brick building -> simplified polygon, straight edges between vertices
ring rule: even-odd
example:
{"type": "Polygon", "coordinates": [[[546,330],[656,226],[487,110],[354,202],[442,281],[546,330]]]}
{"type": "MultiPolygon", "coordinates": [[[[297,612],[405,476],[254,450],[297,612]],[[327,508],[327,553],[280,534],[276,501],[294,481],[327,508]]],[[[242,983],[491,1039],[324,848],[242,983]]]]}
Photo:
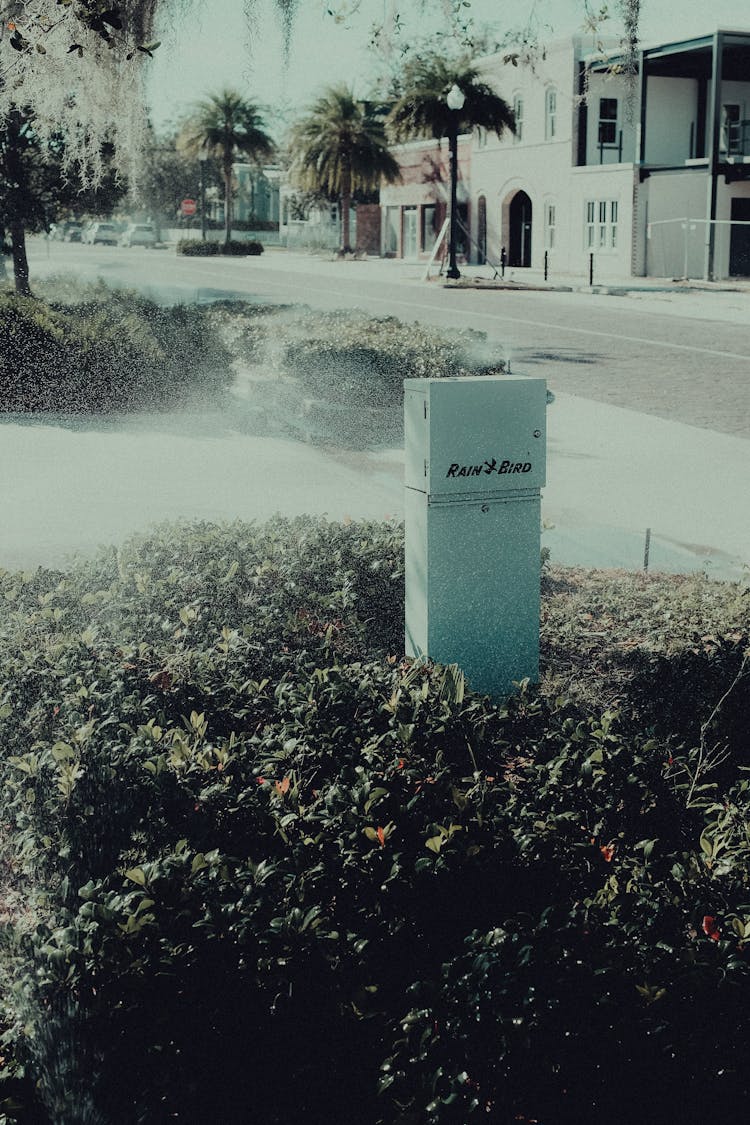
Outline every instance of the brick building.
{"type": "MultiPolygon", "coordinates": [[[[401,168],[402,183],[381,186],[380,199],[382,215],[381,247],[384,256],[417,259],[428,259],[446,217],[450,178],[448,140],[441,141],[425,140],[396,145],[391,149],[401,168]]],[[[457,194],[459,226],[457,244],[459,254],[466,257],[469,247],[467,232],[472,220],[470,212],[470,190],[471,134],[458,138],[458,179],[457,194]]]]}

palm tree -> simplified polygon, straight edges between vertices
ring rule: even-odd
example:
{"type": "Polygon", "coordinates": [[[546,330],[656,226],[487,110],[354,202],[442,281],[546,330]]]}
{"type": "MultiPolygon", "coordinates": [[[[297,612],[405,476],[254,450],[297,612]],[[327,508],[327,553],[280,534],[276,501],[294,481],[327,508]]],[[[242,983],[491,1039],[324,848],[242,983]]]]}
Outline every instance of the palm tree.
{"type": "Polygon", "coordinates": [[[352,92],[342,84],[326,89],[303,118],[294,125],[291,132],[291,177],[300,189],[324,194],[340,200],[341,220],[340,254],[350,252],[350,229],[349,218],[352,193],[376,191],[382,179],[391,184],[401,179],[399,164],[388,149],[383,116],[372,104],[355,100],[352,92]]]}
{"type": "Polygon", "coordinates": [[[455,222],[454,209],[457,169],[457,139],[459,132],[480,128],[501,137],[507,129],[515,133],[515,121],[512,109],[480,76],[479,72],[467,58],[449,61],[436,54],[432,54],[411,60],[405,67],[396,98],[387,118],[387,126],[391,136],[400,141],[432,136],[437,139],[449,137],[451,174],[450,257],[449,277],[459,277],[455,262],[455,222]],[[450,100],[454,104],[462,102],[461,108],[450,108],[448,96],[449,92],[453,95],[450,100]]]}
{"type": "Polygon", "coordinates": [[[232,221],[232,163],[240,153],[257,162],[272,155],[275,150],[274,142],[267,133],[259,108],[232,89],[226,89],[218,94],[210,96],[198,104],[194,113],[182,132],[180,146],[189,156],[197,157],[203,149],[220,162],[224,181],[225,197],[225,246],[230,242],[232,221]]]}

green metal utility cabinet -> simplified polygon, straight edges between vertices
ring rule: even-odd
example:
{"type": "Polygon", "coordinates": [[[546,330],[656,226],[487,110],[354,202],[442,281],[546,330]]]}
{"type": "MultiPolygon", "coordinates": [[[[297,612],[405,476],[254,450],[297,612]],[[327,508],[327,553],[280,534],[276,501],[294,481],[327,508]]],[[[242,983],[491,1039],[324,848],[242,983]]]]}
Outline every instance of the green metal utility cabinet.
{"type": "Polygon", "coordinates": [[[405,404],[406,652],[413,657],[423,655],[442,663],[458,663],[473,689],[496,697],[508,694],[522,678],[539,679],[540,559],[540,488],[545,484],[547,391],[544,379],[481,376],[452,379],[405,379],[405,404]]]}

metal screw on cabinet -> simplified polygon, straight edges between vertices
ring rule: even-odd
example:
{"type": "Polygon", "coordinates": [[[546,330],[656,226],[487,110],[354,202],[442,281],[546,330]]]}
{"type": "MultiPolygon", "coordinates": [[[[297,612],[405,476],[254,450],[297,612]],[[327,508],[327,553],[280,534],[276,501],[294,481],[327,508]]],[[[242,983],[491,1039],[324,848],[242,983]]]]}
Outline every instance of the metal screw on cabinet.
{"type": "Polygon", "coordinates": [[[537,429],[533,432],[533,434],[534,438],[538,438],[541,437],[541,430],[537,429]]]}

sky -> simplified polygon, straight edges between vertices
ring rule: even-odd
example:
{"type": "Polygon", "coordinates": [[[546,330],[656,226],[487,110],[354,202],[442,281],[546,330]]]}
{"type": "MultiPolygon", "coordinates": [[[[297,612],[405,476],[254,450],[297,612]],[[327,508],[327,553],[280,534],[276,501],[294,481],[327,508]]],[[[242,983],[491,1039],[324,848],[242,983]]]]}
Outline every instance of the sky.
{"type": "MultiPolygon", "coordinates": [[[[267,122],[278,137],[286,124],[325,86],[338,80],[348,83],[360,97],[367,94],[373,80],[375,53],[369,45],[373,26],[389,9],[398,8],[404,21],[403,38],[406,42],[422,37],[429,20],[414,0],[298,0],[288,60],[284,62],[283,37],[278,9],[272,0],[189,0],[181,6],[184,14],[157,28],[162,41],[149,68],[148,92],[152,120],[158,131],[166,131],[170,123],[185,115],[195,101],[226,86],[237,87],[256,103],[268,107],[267,122]]],[[[683,38],[712,31],[715,27],[750,28],[749,0],[715,0],[708,15],[696,0],[641,0],[641,41],[648,43],[683,38]]],[[[473,0],[465,12],[479,24],[490,23],[501,29],[519,29],[528,23],[547,41],[583,31],[586,0],[473,0]]],[[[614,15],[602,28],[619,37],[623,24],[614,15]]],[[[432,0],[434,13],[440,11],[440,0],[432,0]]],[[[603,5],[596,0],[590,6],[597,10],[603,5]]],[[[615,10],[617,0],[611,0],[610,8],[615,10]]]]}

